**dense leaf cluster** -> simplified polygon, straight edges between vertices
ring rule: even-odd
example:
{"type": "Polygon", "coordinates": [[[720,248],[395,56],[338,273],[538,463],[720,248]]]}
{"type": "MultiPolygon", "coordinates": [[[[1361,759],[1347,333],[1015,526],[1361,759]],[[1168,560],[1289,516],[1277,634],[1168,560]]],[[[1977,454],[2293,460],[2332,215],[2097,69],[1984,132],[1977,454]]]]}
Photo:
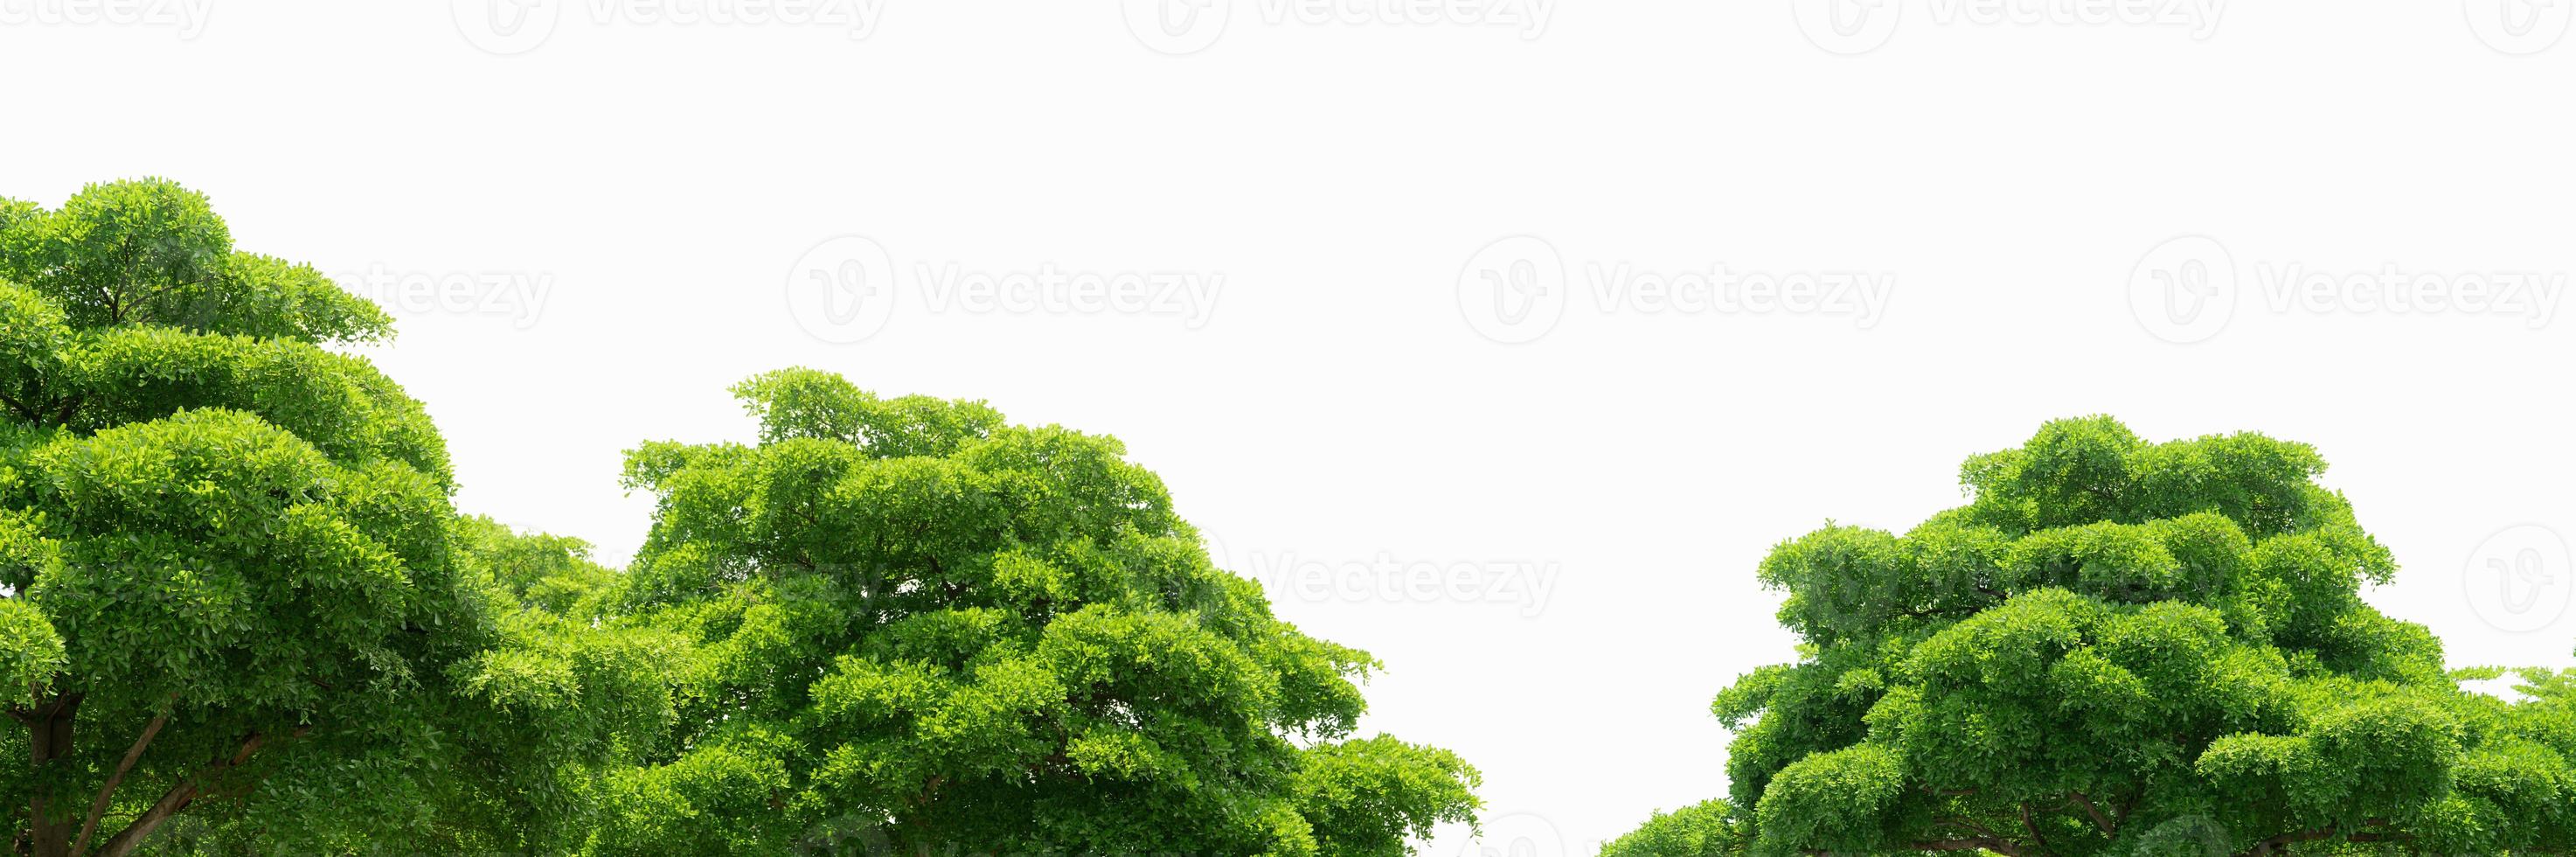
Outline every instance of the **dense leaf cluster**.
{"type": "Polygon", "coordinates": [[[596,832],[593,847],[623,854],[718,838],[734,850],[759,853],[818,838],[930,853],[1144,853],[1397,855],[1437,822],[1467,820],[1475,774],[1450,753],[1383,737],[1349,740],[1363,704],[1354,682],[1375,665],[1365,654],[1306,636],[1271,614],[1256,584],[1214,567],[1155,476],[1125,460],[1116,440],[1053,427],[1014,427],[981,403],[874,397],[827,373],[793,369],[756,377],[735,390],[761,424],[758,445],[649,443],[630,454],[627,481],[659,498],[656,525],[635,563],[596,610],[686,640],[694,656],[681,675],[680,723],[649,762],[614,777],[621,814],[596,832]]]}
{"type": "Polygon", "coordinates": [[[363,359],[332,348],[387,337],[388,317],[306,266],[238,251],[203,197],[163,180],[95,184],[56,209],[0,199],[0,705],[20,728],[1,731],[0,786],[20,854],[419,854],[1133,853],[1396,855],[1438,823],[1471,819],[1475,773],[1451,753],[1381,737],[1353,739],[1369,657],[1301,634],[1272,616],[1257,587],[1214,567],[1158,482],[1107,437],[1009,425],[982,404],[865,395],[835,376],[797,369],[761,376],[737,390],[760,419],[758,444],[648,444],[632,453],[627,481],[660,500],[653,535],[631,570],[600,567],[581,544],[457,514],[444,445],[421,406],[363,359]]]}
{"type": "Polygon", "coordinates": [[[1715,699],[1713,713],[1736,734],[1727,759],[1730,799],[1657,819],[1604,854],[1643,855],[1980,850],[2008,855],[2341,853],[2354,847],[2431,854],[2568,853],[2576,845],[2576,722],[2559,677],[2530,674],[2535,700],[2516,704],[2463,690],[2445,670],[2440,645],[2423,627],[2391,619],[2360,600],[2361,586],[2387,581],[2397,565],[2360,527],[2346,498],[2313,483],[2325,464],[2310,447],[2246,433],[2149,444],[2107,417],[2052,422],[2022,447],[1969,459],[1962,478],[1973,499],[1902,534],[1834,525],[1778,546],[1759,566],[1761,581],[1788,595],[1779,618],[1803,639],[1800,660],[1744,675],[1715,699]]]}
{"type": "Polygon", "coordinates": [[[0,525],[1,659],[13,672],[5,711],[22,729],[0,731],[0,752],[27,763],[0,767],[0,786],[19,810],[15,849],[27,854],[125,854],[180,827],[258,829],[276,847],[347,848],[382,830],[434,838],[456,789],[425,785],[410,772],[484,749],[476,725],[488,714],[459,693],[476,653],[511,644],[456,542],[447,454],[421,406],[364,361],[325,347],[384,336],[386,316],[304,267],[237,251],[202,197],[161,180],[94,185],[57,210],[0,202],[0,525]]]}

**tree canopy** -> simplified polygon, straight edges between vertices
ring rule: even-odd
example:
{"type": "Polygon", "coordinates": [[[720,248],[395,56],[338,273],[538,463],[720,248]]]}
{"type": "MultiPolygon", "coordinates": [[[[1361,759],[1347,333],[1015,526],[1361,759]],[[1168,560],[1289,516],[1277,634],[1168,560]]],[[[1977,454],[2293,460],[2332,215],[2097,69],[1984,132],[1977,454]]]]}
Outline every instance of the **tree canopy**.
{"type": "MultiPolygon", "coordinates": [[[[91,185],[57,209],[0,200],[0,630],[6,713],[21,729],[0,731],[0,751],[24,762],[0,767],[0,796],[16,808],[15,852],[46,856],[137,851],[293,853],[524,847],[577,811],[580,779],[562,773],[617,758],[604,731],[623,724],[592,711],[570,724],[530,716],[546,694],[581,696],[578,681],[530,687],[529,671],[581,669],[550,655],[607,646],[586,634],[579,648],[547,635],[485,560],[494,526],[455,515],[446,449],[422,407],[363,359],[330,348],[389,336],[387,315],[303,265],[238,251],[203,196],[161,179],[91,185]]],[[[657,673],[653,682],[625,702],[664,699],[657,673]]],[[[604,704],[632,681],[589,694],[604,704]]]]}
{"type": "Polygon", "coordinates": [[[2312,447],[2247,433],[2150,444],[2108,417],[2052,421],[2022,447],[1969,458],[1961,472],[1971,500],[1902,534],[1835,524],[1778,546],[1759,566],[1759,580],[1787,595],[1778,617],[1802,639],[1798,660],[1745,674],[1716,697],[1712,710],[1731,731],[1728,799],[1660,817],[1603,850],[1614,857],[1976,850],[2009,855],[2358,853],[2354,849],[2436,854],[2568,853],[2576,848],[2576,725],[2564,674],[2525,672],[2527,701],[2517,703],[2463,690],[2459,681],[2501,671],[2446,672],[2439,642],[2423,627],[2389,618],[2360,599],[2361,586],[2389,581],[2397,564],[2362,528],[2347,498],[2314,482],[2326,465],[2312,447]]]}
{"type": "Polygon", "coordinates": [[[1713,799],[1668,813],[1657,813],[1637,829],[1603,845],[1601,857],[1721,857],[1746,853],[1747,845],[1745,827],[1737,822],[1733,809],[1724,799],[1713,799]]]}
{"type": "MultiPolygon", "coordinates": [[[[93,184],[57,208],[0,199],[0,707],[18,728],[1,730],[0,796],[16,821],[12,852],[40,857],[225,853],[866,854],[1122,853],[1398,857],[1443,823],[1474,821],[1478,773],[1450,751],[1360,732],[1370,655],[1306,635],[1274,614],[1257,584],[1216,566],[1160,481],[1111,437],[1010,423],[983,402],[876,396],[829,372],[787,368],[733,389],[758,429],[747,443],[648,442],[627,453],[624,484],[656,502],[649,538],[625,569],[593,562],[587,545],[458,513],[445,445],[423,406],[346,346],[389,338],[391,319],[307,266],[238,250],[203,196],[161,179],[93,184]]],[[[2576,854],[2576,671],[2523,670],[2515,701],[2462,689],[2503,669],[2446,670],[2439,640],[2361,600],[2397,570],[2308,446],[2245,433],[2152,444],[2101,417],[2051,422],[2021,447],[1969,458],[1960,474],[1970,500],[1901,534],[1835,524],[1777,546],[1757,568],[1801,642],[1795,660],[1741,675],[1711,706],[1730,731],[1729,796],[1658,816],[1603,849],[1605,857],[1972,851],[2029,857],[2122,854],[2576,854]]]]}
{"type": "Polygon", "coordinates": [[[0,798],[16,808],[16,854],[458,853],[657,854],[1137,852],[1393,857],[1443,822],[1473,821],[1475,771],[1446,750],[1355,734],[1369,655],[1306,636],[1272,615],[1257,585],[1216,568],[1157,480],[1108,437],[1011,425],[982,403],[872,396],[827,373],[787,369],[736,389],[759,423],[757,444],[648,444],[630,454],[626,482],[659,498],[652,537],[628,570],[599,566],[582,543],[458,514],[444,445],[422,406],[344,345],[388,338],[390,318],[305,265],[239,251],[203,195],[158,179],[90,185],[57,209],[0,199],[0,706],[22,729],[0,731],[0,798]]]}
{"type": "Polygon", "coordinates": [[[1214,566],[1155,475],[1126,460],[1117,440],[1056,427],[1013,426],[983,403],[870,395],[833,374],[793,368],[756,377],[734,389],[760,426],[756,444],[647,443],[629,454],[627,483],[657,498],[655,525],[634,563],[594,606],[615,627],[673,634],[690,647],[676,674],[677,721],[644,762],[606,777],[607,804],[619,808],[584,843],[595,854],[778,853],[792,847],[923,853],[1194,853],[1394,857],[1438,823],[1470,820],[1476,772],[1449,752],[1383,737],[1351,738],[1364,705],[1356,682],[1377,666],[1365,653],[1306,636],[1272,614],[1257,585],[1214,566]]]}

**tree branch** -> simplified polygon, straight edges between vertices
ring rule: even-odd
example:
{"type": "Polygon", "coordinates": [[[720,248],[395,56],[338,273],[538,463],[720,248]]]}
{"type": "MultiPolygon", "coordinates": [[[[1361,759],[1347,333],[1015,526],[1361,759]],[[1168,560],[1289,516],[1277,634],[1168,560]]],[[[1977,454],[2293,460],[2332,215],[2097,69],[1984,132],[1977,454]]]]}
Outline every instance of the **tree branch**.
{"type": "Polygon", "coordinates": [[[240,749],[230,760],[219,760],[196,774],[182,779],[123,829],[101,845],[97,857],[127,857],[159,824],[186,807],[199,793],[202,786],[225,771],[245,763],[261,746],[263,735],[253,731],[247,737],[240,749]]]}
{"type": "Polygon", "coordinates": [[[103,816],[111,804],[113,794],[169,719],[168,712],[161,712],[152,719],[100,789],[70,849],[72,855],[84,855],[103,816]]]}
{"type": "MultiPolygon", "coordinates": [[[[2003,854],[2019,856],[2019,852],[2013,850],[2009,842],[1978,838],[1976,839],[1940,840],[1912,843],[1900,847],[1910,850],[1931,851],[1952,851],[1989,850],[2003,854]]],[[[1800,853],[1812,857],[1836,857],[1840,852],[1815,849],[1809,849],[1800,853]]]]}
{"type": "Polygon", "coordinates": [[[4,392],[0,392],[0,404],[4,404],[12,411],[30,423],[43,423],[42,417],[31,408],[4,392]]]}
{"type": "Polygon", "coordinates": [[[1949,824],[1969,831],[1981,838],[1990,839],[1999,839],[2003,838],[1992,830],[1973,820],[1963,817],[1946,817],[1936,821],[1935,824],[1949,824]]]}
{"type": "Polygon", "coordinates": [[[1905,848],[1922,851],[1950,851],[1985,850],[2012,857],[2025,857],[2026,853],[2017,845],[2007,840],[1986,837],[1968,839],[1927,841],[1908,844],[1905,848]]]}
{"type": "MultiPolygon", "coordinates": [[[[2404,834],[2389,834],[2358,832],[2341,835],[2336,828],[2329,827],[2312,830],[2280,834],[2258,842],[2252,849],[2239,853],[2238,857],[2267,857],[2285,846],[2301,842],[2336,839],[2340,835],[2344,841],[2357,843],[2394,841],[2413,838],[2404,834]]],[[[2384,817],[2363,820],[2363,826],[2386,826],[2389,822],[2384,817]]]]}
{"type": "Polygon", "coordinates": [[[2098,806],[2088,797],[2079,791],[2069,792],[2070,799],[2085,810],[2100,831],[2107,835],[2115,835],[2118,825],[2105,816],[2098,806]]]}

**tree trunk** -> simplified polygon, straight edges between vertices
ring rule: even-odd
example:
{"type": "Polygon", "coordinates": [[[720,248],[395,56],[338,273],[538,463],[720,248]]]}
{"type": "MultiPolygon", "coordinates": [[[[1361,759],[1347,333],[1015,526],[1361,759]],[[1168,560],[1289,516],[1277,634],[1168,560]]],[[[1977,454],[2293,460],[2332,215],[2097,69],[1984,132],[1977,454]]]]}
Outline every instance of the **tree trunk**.
{"type": "Polygon", "coordinates": [[[80,819],[48,798],[48,790],[59,785],[58,778],[47,774],[73,752],[74,723],[80,700],[79,694],[64,694],[41,702],[30,711],[25,719],[29,732],[30,759],[37,786],[29,806],[29,844],[33,857],[69,857],[73,832],[80,819]]]}

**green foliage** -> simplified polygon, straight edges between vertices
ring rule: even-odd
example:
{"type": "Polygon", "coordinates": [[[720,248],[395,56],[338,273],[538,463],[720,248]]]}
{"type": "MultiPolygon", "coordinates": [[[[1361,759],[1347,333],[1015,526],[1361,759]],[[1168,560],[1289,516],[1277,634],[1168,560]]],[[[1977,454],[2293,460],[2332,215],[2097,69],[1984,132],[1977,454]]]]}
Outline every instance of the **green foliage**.
{"type": "Polygon", "coordinates": [[[1449,751],[1406,743],[1382,736],[1314,746],[1304,754],[1293,785],[1298,812],[1312,825],[1320,854],[1378,857],[1398,857],[1410,853],[1409,841],[1429,837],[1436,823],[1471,820],[1466,811],[1478,803],[1471,790],[1481,781],[1475,770],[1449,751]]]}
{"type": "Polygon", "coordinates": [[[161,178],[90,185],[58,210],[48,212],[18,200],[0,204],[0,276],[29,287],[55,305],[74,329],[97,329],[136,324],[174,327],[197,332],[312,342],[365,341],[389,335],[391,319],[370,302],[342,290],[308,266],[232,250],[230,231],[203,196],[161,178]]]}
{"type": "Polygon", "coordinates": [[[27,705],[46,695],[55,677],[63,671],[67,660],[62,640],[43,613],[18,598],[0,602],[0,693],[10,693],[9,705],[27,705]]]}
{"type": "Polygon", "coordinates": [[[0,631],[13,729],[0,733],[0,753],[25,762],[0,768],[0,798],[16,808],[18,850],[35,855],[220,852],[292,853],[530,847],[583,814],[586,765],[606,764],[671,720],[654,638],[591,632],[587,622],[556,615],[605,572],[580,581],[573,560],[537,563],[498,529],[455,517],[445,447],[421,406],[363,360],[324,347],[386,336],[387,316],[304,266],[238,251],[203,197],[160,179],[92,185],[57,209],[0,202],[0,631]]]}
{"type": "MultiPolygon", "coordinates": [[[[2107,417],[2051,422],[2023,447],[1970,458],[1961,473],[1972,499],[1902,534],[1836,525],[1781,544],[1759,566],[1762,583],[1787,594],[1779,619],[1804,639],[1800,662],[1757,669],[1717,695],[1711,710],[1736,735],[1728,757],[1731,815],[1747,853],[1867,853],[1975,849],[2019,855],[2347,853],[2346,849],[2400,848],[2409,853],[2564,853],[2576,845],[2576,728],[2564,675],[2526,671],[2528,702],[2512,703],[2463,691],[2456,682],[2497,672],[2446,674],[2439,644],[2424,628],[2384,616],[2360,600],[2360,587],[2390,579],[2394,557],[2360,529],[2346,499],[2312,482],[2325,465],[2310,447],[2244,433],[2151,445],[2107,417]]],[[[1693,854],[1687,839],[1644,829],[1617,844],[1624,854],[1693,854]]]]}
{"type": "Polygon", "coordinates": [[[1384,738],[1349,739],[1363,706],[1356,682],[1375,665],[1364,653],[1307,637],[1272,615],[1257,586],[1213,566],[1154,475],[1127,461],[1118,441],[1055,427],[1014,427],[981,403],[874,397],[827,373],[789,369],[754,378],[735,389],[760,424],[758,445],[649,443],[629,454],[627,484],[657,497],[656,525],[633,565],[600,599],[610,628],[686,639],[687,661],[676,668],[676,723],[639,764],[603,780],[613,810],[584,843],[593,854],[850,852],[1396,855],[1437,823],[1472,819],[1474,771],[1450,753],[1384,738]]]}
{"type": "Polygon", "coordinates": [[[1668,813],[1658,813],[1637,829],[1617,839],[1603,844],[1599,857],[1719,857],[1744,853],[1749,846],[1744,825],[1736,821],[1734,808],[1723,800],[1711,800],[1668,813]]]}
{"type": "Polygon", "coordinates": [[[603,773],[637,763],[644,746],[663,739],[675,718],[666,678],[681,659],[679,640],[647,630],[594,628],[591,598],[611,572],[586,560],[587,547],[574,539],[513,533],[486,518],[449,518],[446,535],[458,575],[491,623],[480,646],[462,652],[435,676],[425,676],[418,709],[385,712],[403,740],[370,744],[346,741],[310,750],[256,792],[178,822],[157,844],[159,854],[569,853],[615,804],[598,782],[603,773]]]}

